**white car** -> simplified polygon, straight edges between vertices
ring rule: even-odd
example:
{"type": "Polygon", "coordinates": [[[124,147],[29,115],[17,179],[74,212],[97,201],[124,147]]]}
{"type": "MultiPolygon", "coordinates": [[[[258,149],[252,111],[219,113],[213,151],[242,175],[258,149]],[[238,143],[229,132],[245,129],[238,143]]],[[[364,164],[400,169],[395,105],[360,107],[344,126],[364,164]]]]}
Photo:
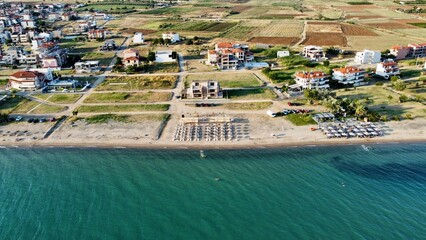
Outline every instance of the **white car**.
{"type": "Polygon", "coordinates": [[[17,116],[15,119],[15,121],[21,121],[23,119],[22,116],[17,116]]]}

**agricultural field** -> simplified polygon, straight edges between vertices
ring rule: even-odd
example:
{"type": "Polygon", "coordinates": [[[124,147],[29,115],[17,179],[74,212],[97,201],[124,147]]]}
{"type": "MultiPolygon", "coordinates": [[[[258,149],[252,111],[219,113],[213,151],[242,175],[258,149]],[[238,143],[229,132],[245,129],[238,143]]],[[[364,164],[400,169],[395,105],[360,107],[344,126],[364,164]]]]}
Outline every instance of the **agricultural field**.
{"type": "Polygon", "coordinates": [[[201,81],[214,80],[218,81],[222,88],[247,88],[258,87],[262,84],[253,74],[249,73],[218,73],[216,74],[196,74],[188,75],[185,80],[185,87],[189,87],[191,82],[197,80],[201,81]]]}
{"type": "Polygon", "coordinates": [[[278,21],[273,21],[266,27],[261,29],[257,29],[260,31],[258,33],[257,30],[254,36],[275,37],[299,37],[301,34],[303,30],[303,24],[302,22],[278,21]]]}
{"type": "Polygon", "coordinates": [[[84,103],[116,103],[137,102],[156,102],[169,101],[172,96],[172,92],[129,92],[111,92],[109,93],[94,93],[84,100],[84,103]]]}
{"type": "Polygon", "coordinates": [[[176,76],[139,76],[137,77],[109,77],[96,88],[96,91],[128,91],[137,90],[158,89],[173,89],[175,86],[177,78],[176,76]]]}
{"type": "Polygon", "coordinates": [[[366,23],[366,25],[376,28],[387,29],[387,30],[400,29],[417,29],[417,27],[412,25],[398,22],[394,21],[388,21],[390,22],[386,22],[366,23]]]}
{"type": "Polygon", "coordinates": [[[248,42],[253,43],[269,44],[274,45],[286,45],[286,46],[295,44],[296,43],[301,39],[297,37],[254,37],[250,39],[249,38],[248,42]]]}
{"type": "Polygon", "coordinates": [[[66,108],[64,107],[58,106],[54,106],[43,104],[23,98],[17,97],[13,98],[9,98],[6,102],[0,103],[0,113],[11,114],[25,114],[29,113],[34,114],[42,114],[57,113],[62,111],[66,108]]]}
{"type": "Polygon", "coordinates": [[[306,38],[302,43],[302,44],[307,45],[328,46],[340,46],[344,47],[347,46],[347,41],[346,37],[342,34],[337,34],[339,33],[333,34],[327,33],[321,32],[323,33],[307,33],[306,38]]]}
{"type": "Polygon", "coordinates": [[[179,66],[177,62],[174,62],[170,63],[155,63],[148,65],[146,65],[146,72],[155,73],[178,73],[179,71],[179,66]]]}
{"type": "Polygon", "coordinates": [[[382,32],[376,32],[379,36],[347,36],[347,44],[351,49],[356,50],[371,49],[380,50],[384,50],[389,48],[394,45],[406,45],[413,42],[413,40],[404,36],[382,32]]]}
{"type": "Polygon", "coordinates": [[[203,31],[218,32],[222,32],[236,25],[238,23],[236,22],[225,22],[209,21],[211,22],[205,21],[184,21],[186,22],[171,23],[172,25],[164,29],[165,30],[186,31],[203,31]]]}
{"type": "Polygon", "coordinates": [[[378,34],[368,29],[364,28],[360,26],[355,25],[341,24],[341,28],[344,35],[347,36],[378,36],[378,34]]]}

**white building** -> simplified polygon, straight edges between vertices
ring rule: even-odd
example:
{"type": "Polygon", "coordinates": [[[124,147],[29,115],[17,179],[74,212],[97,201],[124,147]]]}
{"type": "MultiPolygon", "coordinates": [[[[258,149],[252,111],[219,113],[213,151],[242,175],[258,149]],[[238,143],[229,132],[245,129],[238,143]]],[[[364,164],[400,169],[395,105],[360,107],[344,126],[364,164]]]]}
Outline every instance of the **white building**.
{"type": "Polygon", "coordinates": [[[365,50],[364,51],[356,53],[354,61],[358,64],[372,64],[379,63],[381,59],[381,53],[377,51],[365,50]]]}
{"type": "Polygon", "coordinates": [[[99,71],[100,69],[99,61],[86,61],[84,62],[79,62],[75,63],[75,69],[77,73],[90,73],[99,71]]]}
{"type": "Polygon", "coordinates": [[[278,51],[277,54],[277,58],[286,57],[290,56],[290,52],[288,50],[286,51],[278,51]]]}
{"type": "Polygon", "coordinates": [[[179,42],[180,40],[179,34],[175,32],[167,32],[162,34],[162,38],[165,39],[163,40],[170,39],[171,43],[179,42]]]}
{"type": "Polygon", "coordinates": [[[303,48],[302,55],[303,56],[313,61],[320,61],[327,60],[325,53],[322,47],[316,46],[312,46],[306,46],[303,48]]]}
{"type": "Polygon", "coordinates": [[[133,43],[137,44],[144,43],[144,37],[143,33],[139,32],[136,32],[134,35],[133,39],[133,43]]]}
{"type": "Polygon", "coordinates": [[[387,61],[379,63],[378,63],[376,67],[376,75],[378,75],[386,79],[388,79],[393,76],[399,75],[400,73],[399,67],[398,66],[396,62],[392,61],[387,61]]]}
{"type": "Polygon", "coordinates": [[[170,50],[165,50],[163,51],[159,51],[155,52],[155,62],[161,62],[159,63],[168,62],[175,62],[176,60],[176,58],[173,58],[173,52],[170,50]]]}

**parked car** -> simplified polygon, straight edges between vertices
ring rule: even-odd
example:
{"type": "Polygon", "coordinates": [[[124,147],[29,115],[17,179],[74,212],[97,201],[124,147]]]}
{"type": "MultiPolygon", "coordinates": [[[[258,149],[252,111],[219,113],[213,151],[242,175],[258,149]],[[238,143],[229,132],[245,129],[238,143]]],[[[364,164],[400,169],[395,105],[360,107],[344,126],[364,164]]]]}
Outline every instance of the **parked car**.
{"type": "Polygon", "coordinates": [[[15,121],[21,121],[23,119],[22,116],[17,116],[15,119],[15,121]]]}
{"type": "Polygon", "coordinates": [[[28,118],[28,123],[31,123],[35,120],[31,118],[29,120],[28,118]]]}

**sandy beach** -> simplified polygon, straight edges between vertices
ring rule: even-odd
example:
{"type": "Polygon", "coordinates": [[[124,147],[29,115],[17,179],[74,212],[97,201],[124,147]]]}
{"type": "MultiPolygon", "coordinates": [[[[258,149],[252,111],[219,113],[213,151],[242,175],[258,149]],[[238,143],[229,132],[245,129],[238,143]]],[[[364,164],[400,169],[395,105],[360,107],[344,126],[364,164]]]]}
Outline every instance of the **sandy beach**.
{"type": "Polygon", "coordinates": [[[242,133],[231,140],[223,141],[173,141],[173,134],[180,119],[172,117],[163,130],[161,136],[157,139],[160,129],[161,121],[148,120],[139,122],[126,123],[120,122],[112,122],[97,124],[89,124],[82,120],[65,122],[47,138],[42,137],[54,123],[41,123],[35,124],[23,122],[6,125],[0,127],[2,138],[0,145],[7,146],[63,146],[86,147],[125,147],[148,148],[244,148],[269,147],[317,145],[337,145],[379,143],[392,142],[421,142],[426,141],[426,119],[407,120],[396,122],[377,123],[383,131],[383,136],[371,138],[328,138],[320,131],[311,131],[312,127],[317,127],[316,125],[302,126],[295,126],[283,118],[272,118],[255,114],[249,115],[233,116],[237,119],[244,119],[241,124],[242,133]]]}

